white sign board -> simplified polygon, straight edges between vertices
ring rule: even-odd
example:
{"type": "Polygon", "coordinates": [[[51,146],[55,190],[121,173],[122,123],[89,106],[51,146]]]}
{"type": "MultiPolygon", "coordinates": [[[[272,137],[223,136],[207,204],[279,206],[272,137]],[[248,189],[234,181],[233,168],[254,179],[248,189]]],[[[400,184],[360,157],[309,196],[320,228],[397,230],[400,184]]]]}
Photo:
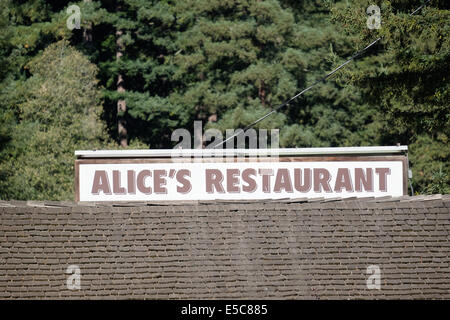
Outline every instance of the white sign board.
{"type": "Polygon", "coordinates": [[[357,161],[351,159],[332,161],[325,161],[318,158],[319,161],[297,161],[293,158],[283,161],[265,161],[261,160],[237,162],[215,161],[194,161],[175,162],[171,159],[138,159],[119,160],[105,159],[101,161],[77,160],[76,166],[77,184],[77,201],[163,201],[168,200],[261,199],[335,197],[362,197],[401,196],[405,194],[405,161],[398,156],[391,160],[386,157],[373,161],[374,156],[361,161],[359,156],[357,161]]]}

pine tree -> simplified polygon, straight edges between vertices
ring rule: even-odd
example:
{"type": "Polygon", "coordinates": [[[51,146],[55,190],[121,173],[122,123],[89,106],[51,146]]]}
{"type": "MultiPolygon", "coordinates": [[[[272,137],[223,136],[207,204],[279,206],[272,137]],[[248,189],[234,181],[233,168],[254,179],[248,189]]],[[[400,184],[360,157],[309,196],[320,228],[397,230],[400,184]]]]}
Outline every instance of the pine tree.
{"type": "Polygon", "coordinates": [[[437,0],[419,16],[411,18],[406,14],[419,5],[419,1],[375,1],[382,9],[382,29],[368,31],[366,8],[370,1],[215,0],[158,1],[134,0],[93,1],[85,0],[76,3],[81,9],[81,29],[69,30],[66,26],[68,1],[22,1],[0,0],[1,17],[0,32],[0,180],[9,182],[13,190],[19,190],[20,181],[11,179],[12,165],[22,155],[11,146],[23,151],[26,135],[33,136],[37,129],[23,119],[23,106],[29,104],[30,85],[41,78],[29,69],[48,46],[61,40],[67,40],[97,66],[99,83],[103,88],[101,98],[104,106],[100,116],[107,124],[108,133],[120,144],[132,147],[172,148],[171,133],[177,128],[193,129],[194,120],[202,120],[204,125],[222,130],[246,126],[341,63],[358,49],[379,36],[384,39],[368,55],[347,66],[334,77],[323,83],[258,125],[257,128],[280,128],[282,147],[376,145],[409,144],[415,190],[429,192],[449,177],[448,84],[446,74],[448,67],[448,3],[437,0]]]}
{"type": "MultiPolygon", "coordinates": [[[[176,40],[177,54],[172,58],[178,68],[174,76],[183,83],[170,97],[174,104],[180,104],[188,108],[193,108],[198,120],[209,122],[209,126],[222,129],[243,127],[268,111],[296,92],[303,81],[301,77],[297,78],[294,70],[302,66],[303,61],[298,58],[300,52],[291,46],[295,33],[295,21],[292,11],[287,8],[282,8],[278,1],[273,0],[263,1],[209,1],[203,0],[178,2],[175,8],[177,19],[182,24],[176,40]],[[217,118],[218,123],[212,122],[217,118]]],[[[280,128],[285,121],[284,114],[279,114],[268,121],[263,122],[257,127],[268,128],[280,128]]]]}
{"type": "MultiPolygon", "coordinates": [[[[354,86],[344,82],[335,76],[321,83],[298,99],[288,110],[289,123],[282,132],[281,142],[282,146],[299,147],[314,147],[376,145],[379,141],[379,125],[377,121],[377,110],[369,106],[362,98],[359,90],[354,86]]],[[[303,77],[305,84],[301,89],[316,81],[343,62],[355,52],[354,41],[351,36],[346,36],[342,27],[332,22],[330,18],[330,5],[325,1],[282,1],[293,7],[296,19],[297,29],[295,40],[293,44],[299,50],[301,59],[304,63],[302,67],[297,70],[297,77],[303,77]]],[[[345,67],[352,68],[352,64],[345,67]]]]}
{"type": "Polygon", "coordinates": [[[356,35],[359,48],[381,36],[381,42],[364,58],[359,61],[356,68],[346,74],[343,80],[350,81],[359,87],[364,94],[364,99],[380,111],[380,119],[382,136],[381,140],[386,144],[400,143],[410,145],[410,158],[413,171],[413,181],[415,189],[420,192],[427,189],[433,182],[434,173],[442,169],[448,186],[450,183],[450,147],[449,143],[450,131],[450,114],[448,70],[450,69],[449,31],[450,7],[448,1],[433,1],[414,16],[409,14],[420,5],[421,1],[397,1],[376,1],[381,10],[381,29],[369,30],[366,25],[366,8],[373,2],[367,1],[353,1],[347,5],[343,4],[335,7],[333,12],[335,20],[345,27],[348,33],[356,35]]]}

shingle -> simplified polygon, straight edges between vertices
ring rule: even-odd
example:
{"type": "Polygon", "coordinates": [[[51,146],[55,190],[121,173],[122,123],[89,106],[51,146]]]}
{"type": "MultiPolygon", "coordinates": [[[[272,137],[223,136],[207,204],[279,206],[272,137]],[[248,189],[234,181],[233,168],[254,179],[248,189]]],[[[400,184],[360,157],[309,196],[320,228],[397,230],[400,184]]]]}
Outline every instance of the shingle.
{"type": "Polygon", "coordinates": [[[268,298],[323,299],[450,298],[450,210],[446,196],[373,199],[296,201],[218,202],[164,204],[122,203],[79,204],[64,202],[0,202],[0,298],[74,298],[78,299],[119,298],[188,298],[192,299],[213,298],[268,298]],[[80,266],[82,291],[71,291],[66,289],[66,269],[71,263],[80,266]],[[373,291],[366,288],[367,266],[377,264],[381,267],[382,290],[373,291]]]}

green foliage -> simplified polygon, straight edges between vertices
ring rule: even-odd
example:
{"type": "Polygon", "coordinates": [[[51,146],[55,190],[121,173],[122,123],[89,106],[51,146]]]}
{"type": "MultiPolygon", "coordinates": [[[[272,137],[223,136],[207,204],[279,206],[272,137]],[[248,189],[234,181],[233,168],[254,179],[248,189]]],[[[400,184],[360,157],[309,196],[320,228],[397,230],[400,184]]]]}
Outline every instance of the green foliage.
{"type": "MultiPolygon", "coordinates": [[[[371,102],[379,104],[388,121],[393,124],[391,132],[399,134],[407,134],[412,131],[418,133],[426,132],[433,135],[444,130],[447,136],[450,132],[450,118],[448,113],[449,91],[448,71],[450,67],[450,41],[448,37],[450,30],[448,22],[450,18],[450,11],[438,8],[434,6],[424,8],[421,15],[411,16],[401,13],[396,13],[400,1],[382,2],[382,27],[378,33],[383,39],[382,45],[384,52],[377,51],[376,59],[369,57],[371,63],[353,74],[353,78],[364,91],[371,102]]],[[[366,31],[361,31],[363,41],[368,41],[373,35],[366,31]]],[[[365,4],[358,2],[357,8],[365,4]]],[[[411,5],[409,11],[418,6],[411,5]]]]}
{"type": "MultiPolygon", "coordinates": [[[[206,1],[186,1],[175,8],[186,25],[184,30],[178,33],[176,44],[180,53],[175,56],[173,61],[178,68],[175,77],[182,79],[183,85],[173,97],[188,108],[196,107],[196,118],[206,120],[211,114],[217,114],[219,121],[216,125],[209,125],[223,130],[247,125],[296,92],[303,79],[297,79],[291,70],[296,69],[303,63],[300,59],[295,59],[295,50],[291,48],[295,25],[294,16],[290,10],[282,9],[277,1],[256,1],[214,2],[206,1]]],[[[282,125],[282,115],[277,122],[282,125]]]]}
{"type": "Polygon", "coordinates": [[[448,165],[450,161],[450,144],[447,136],[443,134],[438,135],[436,138],[432,138],[428,135],[424,134],[417,137],[410,146],[410,153],[409,157],[412,165],[413,175],[413,184],[415,191],[430,193],[430,190],[440,189],[440,193],[449,193],[442,190],[447,190],[450,186],[450,166],[448,165]],[[440,172],[440,174],[435,173],[440,172]]]}
{"type": "Polygon", "coordinates": [[[380,111],[379,122],[382,143],[390,144],[399,142],[410,145],[410,156],[416,190],[423,192],[430,190],[430,186],[436,178],[435,172],[441,167],[443,173],[439,183],[450,185],[448,174],[449,155],[448,140],[450,136],[450,83],[448,79],[448,70],[450,70],[449,25],[450,14],[448,2],[442,1],[434,1],[415,16],[408,15],[420,5],[420,1],[375,1],[381,7],[381,28],[377,30],[369,30],[366,26],[367,17],[365,10],[373,1],[352,1],[347,5],[340,3],[333,8],[333,18],[350,33],[357,35],[356,44],[361,48],[378,37],[382,39],[379,45],[364,58],[357,63],[357,68],[347,69],[342,79],[350,81],[361,90],[364,100],[376,107],[380,111]]]}
{"type": "MultiPolygon", "coordinates": [[[[84,17],[93,23],[94,47],[89,50],[80,46],[99,66],[101,83],[105,86],[105,118],[114,137],[116,130],[116,103],[118,99],[126,99],[128,111],[126,115],[129,135],[144,141],[152,148],[170,148],[174,144],[170,140],[171,132],[178,127],[192,128],[194,120],[202,120],[207,128],[213,127],[222,130],[246,126],[302,89],[328,71],[352,52],[351,43],[341,30],[330,23],[328,7],[319,1],[313,5],[309,2],[293,3],[272,0],[252,1],[143,1],[134,0],[98,5],[96,18],[84,17]],[[116,38],[108,30],[120,29],[124,31],[124,56],[119,60],[115,59],[116,38]],[[125,76],[126,92],[116,92],[116,80],[119,73],[125,76]]],[[[358,91],[342,83],[331,81],[290,105],[275,116],[258,124],[257,128],[281,128],[281,146],[328,146],[376,144],[379,126],[375,123],[376,111],[363,102],[358,91]]]]}
{"type": "Polygon", "coordinates": [[[449,175],[442,170],[442,164],[439,169],[439,171],[434,172],[432,175],[432,182],[429,184],[425,190],[425,193],[432,194],[446,194],[450,193],[449,180],[449,175]]]}
{"type": "Polygon", "coordinates": [[[67,41],[60,41],[49,46],[45,51],[27,64],[32,76],[24,83],[23,102],[19,104],[19,123],[13,129],[10,141],[2,152],[5,159],[0,168],[2,178],[0,182],[1,197],[17,199],[73,199],[74,150],[102,148],[108,145],[108,138],[105,132],[105,128],[99,120],[101,110],[100,95],[95,77],[97,72],[96,66],[92,64],[80,53],[68,45],[67,41]]]}
{"type": "Polygon", "coordinates": [[[48,1],[41,0],[23,1],[0,0],[0,198],[35,199],[72,199],[74,149],[118,148],[111,140],[117,140],[117,100],[126,100],[127,112],[122,115],[126,121],[131,148],[172,148],[171,133],[177,128],[192,129],[194,120],[203,120],[205,128],[232,129],[243,128],[333,69],[354,53],[378,37],[383,38],[373,50],[275,114],[258,124],[255,128],[280,129],[281,147],[310,147],[409,144],[414,187],[417,192],[448,192],[449,180],[449,58],[449,3],[444,0],[435,0],[417,16],[410,17],[409,13],[421,4],[419,0],[370,1],[292,0],[174,0],[48,1]],[[368,30],[366,7],[377,3],[381,8],[382,27],[378,30],[368,30]],[[81,30],[66,28],[67,7],[76,3],[81,9],[81,30]],[[118,74],[123,76],[125,91],[117,92],[118,74]],[[117,58],[119,44],[122,56],[117,58]]]}

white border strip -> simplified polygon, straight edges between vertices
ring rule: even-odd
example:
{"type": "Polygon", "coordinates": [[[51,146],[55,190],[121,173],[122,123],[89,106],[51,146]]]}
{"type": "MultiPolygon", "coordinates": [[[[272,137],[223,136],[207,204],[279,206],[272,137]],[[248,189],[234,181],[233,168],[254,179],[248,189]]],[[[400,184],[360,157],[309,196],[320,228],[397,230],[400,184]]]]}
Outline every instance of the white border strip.
{"type": "Polygon", "coordinates": [[[359,155],[375,154],[379,155],[388,154],[398,154],[407,153],[408,146],[377,146],[375,147],[344,147],[322,148],[297,148],[265,149],[157,149],[135,150],[79,150],[75,151],[76,158],[154,158],[177,157],[225,157],[240,156],[244,157],[255,156],[296,156],[319,155],[359,155]]]}

